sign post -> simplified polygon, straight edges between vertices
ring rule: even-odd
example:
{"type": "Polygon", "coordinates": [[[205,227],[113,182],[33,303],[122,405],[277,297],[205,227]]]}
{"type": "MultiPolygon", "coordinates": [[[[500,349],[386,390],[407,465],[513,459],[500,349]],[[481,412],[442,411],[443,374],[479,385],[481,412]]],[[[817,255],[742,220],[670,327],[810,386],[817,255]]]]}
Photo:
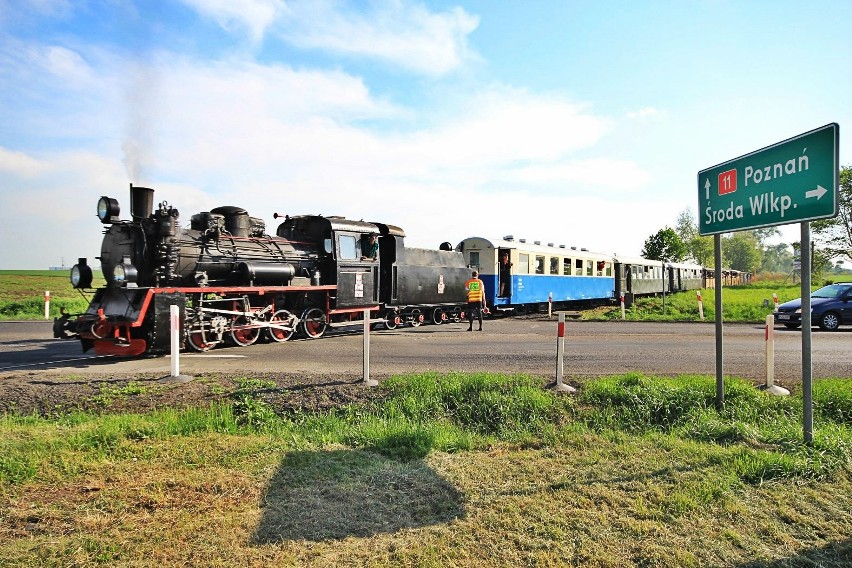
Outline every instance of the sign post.
{"type": "Polygon", "coordinates": [[[698,172],[699,234],[715,236],[716,288],[716,352],[717,407],[724,405],[722,366],[721,239],[723,233],[801,222],[802,372],[804,442],[811,444],[813,433],[810,289],[811,285],[810,220],[836,217],[839,203],[839,125],[832,123],[698,172]]]}

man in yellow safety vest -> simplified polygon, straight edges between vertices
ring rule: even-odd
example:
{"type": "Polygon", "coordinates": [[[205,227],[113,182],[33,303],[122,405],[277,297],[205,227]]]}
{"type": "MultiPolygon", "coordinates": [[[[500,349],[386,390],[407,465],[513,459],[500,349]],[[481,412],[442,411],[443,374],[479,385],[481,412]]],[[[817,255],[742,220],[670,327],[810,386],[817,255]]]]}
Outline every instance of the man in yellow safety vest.
{"type": "Polygon", "coordinates": [[[482,314],[484,309],[486,309],[486,305],[483,281],[478,278],[478,271],[472,271],[472,277],[465,282],[465,289],[467,293],[468,306],[468,314],[469,326],[468,331],[472,331],[474,312],[475,311],[478,317],[479,327],[479,331],[482,331],[482,326],[483,318],[482,314]]]}

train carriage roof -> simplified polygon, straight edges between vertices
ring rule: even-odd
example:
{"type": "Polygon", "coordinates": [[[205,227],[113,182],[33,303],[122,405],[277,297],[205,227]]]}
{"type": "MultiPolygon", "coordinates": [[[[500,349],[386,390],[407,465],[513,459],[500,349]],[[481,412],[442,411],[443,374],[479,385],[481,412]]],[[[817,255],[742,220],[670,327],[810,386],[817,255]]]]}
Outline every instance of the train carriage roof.
{"type": "Polygon", "coordinates": [[[581,257],[591,259],[612,261],[615,255],[587,250],[574,247],[569,247],[562,245],[558,246],[550,244],[544,245],[512,239],[491,239],[483,237],[468,237],[459,243],[455,250],[461,251],[471,247],[483,249],[491,248],[496,249],[508,249],[526,253],[551,255],[549,256],[581,257]]]}
{"type": "Polygon", "coordinates": [[[692,269],[701,270],[703,267],[700,265],[692,263],[671,262],[666,265],[673,268],[684,269],[692,269]]]}
{"type": "Polygon", "coordinates": [[[620,255],[617,254],[615,257],[616,261],[623,264],[637,265],[650,266],[655,266],[660,267],[663,263],[663,261],[648,259],[640,256],[620,255]]]}

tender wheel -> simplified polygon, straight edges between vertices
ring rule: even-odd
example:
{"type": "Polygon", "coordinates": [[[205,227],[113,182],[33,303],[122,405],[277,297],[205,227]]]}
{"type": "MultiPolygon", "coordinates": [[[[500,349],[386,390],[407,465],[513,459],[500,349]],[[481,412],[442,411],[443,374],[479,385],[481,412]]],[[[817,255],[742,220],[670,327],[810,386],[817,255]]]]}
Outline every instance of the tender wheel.
{"type": "Polygon", "coordinates": [[[431,315],[431,320],[433,324],[438,325],[442,324],[446,317],[443,310],[440,308],[433,308],[431,315]]]}
{"type": "Polygon", "coordinates": [[[272,341],[279,342],[284,342],[290,339],[294,334],[296,330],[296,317],[288,311],[283,309],[275,312],[270,320],[270,326],[267,330],[267,335],[272,341]]]}
{"type": "Polygon", "coordinates": [[[310,338],[318,338],[323,335],[327,327],[327,323],[324,312],[318,308],[308,308],[303,313],[301,319],[301,327],[306,336],[310,338]]]}
{"type": "Polygon", "coordinates": [[[423,322],[423,315],[420,309],[416,309],[411,310],[411,316],[410,323],[412,327],[419,327],[423,322]]]}
{"type": "Polygon", "coordinates": [[[260,333],[260,328],[250,319],[245,316],[236,316],[232,322],[230,332],[230,337],[237,346],[245,347],[253,344],[258,340],[260,333]]]}
{"type": "Polygon", "coordinates": [[[826,312],[820,319],[818,323],[820,328],[827,331],[832,331],[837,330],[840,324],[840,319],[838,315],[834,312],[826,312]]]}
{"type": "Polygon", "coordinates": [[[398,315],[395,310],[388,310],[385,314],[385,327],[390,330],[396,329],[400,323],[398,317],[398,315]]]}
{"type": "Polygon", "coordinates": [[[800,324],[792,323],[786,323],[782,325],[788,329],[798,329],[800,326],[800,324]]]}

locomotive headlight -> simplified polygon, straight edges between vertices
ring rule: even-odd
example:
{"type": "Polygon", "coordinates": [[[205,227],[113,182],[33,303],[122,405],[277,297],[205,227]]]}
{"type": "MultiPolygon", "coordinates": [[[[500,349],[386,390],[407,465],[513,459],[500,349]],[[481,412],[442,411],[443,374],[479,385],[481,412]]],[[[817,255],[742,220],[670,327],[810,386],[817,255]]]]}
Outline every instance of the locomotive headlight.
{"type": "Polygon", "coordinates": [[[130,261],[129,257],[125,256],[122,261],[122,263],[116,265],[113,270],[113,281],[120,286],[135,287],[138,275],[137,270],[130,261]]]}
{"type": "Polygon", "coordinates": [[[100,221],[105,224],[117,221],[120,213],[120,208],[117,200],[103,195],[98,201],[97,210],[97,215],[100,221]]]}
{"type": "Polygon", "coordinates": [[[75,289],[86,288],[90,288],[91,286],[93,276],[91,268],[88,266],[86,258],[79,258],[78,263],[73,266],[70,274],[70,278],[72,285],[75,289]]]}

